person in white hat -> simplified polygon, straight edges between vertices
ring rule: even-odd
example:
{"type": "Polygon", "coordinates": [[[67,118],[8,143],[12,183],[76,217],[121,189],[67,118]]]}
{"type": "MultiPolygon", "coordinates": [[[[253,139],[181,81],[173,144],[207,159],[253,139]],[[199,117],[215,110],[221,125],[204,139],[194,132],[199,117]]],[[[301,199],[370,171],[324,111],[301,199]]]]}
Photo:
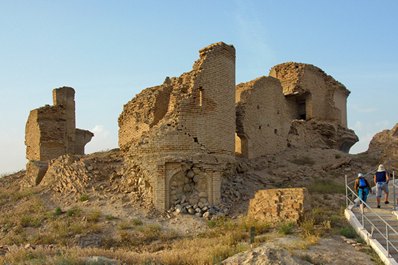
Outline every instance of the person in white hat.
{"type": "Polygon", "coordinates": [[[374,182],[376,185],[376,192],[377,208],[380,208],[380,202],[382,195],[382,191],[384,191],[385,195],[385,204],[389,204],[388,198],[389,190],[388,188],[389,176],[384,167],[381,163],[378,167],[376,174],[374,176],[374,182]]]}

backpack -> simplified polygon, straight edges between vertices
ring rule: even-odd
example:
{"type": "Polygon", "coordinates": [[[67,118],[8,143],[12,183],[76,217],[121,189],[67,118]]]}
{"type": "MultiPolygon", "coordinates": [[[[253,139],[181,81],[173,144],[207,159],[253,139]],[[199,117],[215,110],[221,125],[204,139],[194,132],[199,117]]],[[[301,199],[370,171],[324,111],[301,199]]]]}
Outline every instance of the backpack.
{"type": "Polygon", "coordinates": [[[364,188],[368,186],[365,179],[363,178],[359,178],[359,188],[364,188]]]}

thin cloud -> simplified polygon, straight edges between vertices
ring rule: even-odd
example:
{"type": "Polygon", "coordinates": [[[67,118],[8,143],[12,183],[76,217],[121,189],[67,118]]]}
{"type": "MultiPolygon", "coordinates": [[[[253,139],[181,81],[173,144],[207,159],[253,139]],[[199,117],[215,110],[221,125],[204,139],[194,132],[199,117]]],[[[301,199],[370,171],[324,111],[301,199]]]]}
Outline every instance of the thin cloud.
{"type": "Polygon", "coordinates": [[[378,111],[378,109],[373,107],[369,107],[363,106],[353,105],[352,108],[353,111],[360,113],[373,113],[377,111],[378,111]]]}

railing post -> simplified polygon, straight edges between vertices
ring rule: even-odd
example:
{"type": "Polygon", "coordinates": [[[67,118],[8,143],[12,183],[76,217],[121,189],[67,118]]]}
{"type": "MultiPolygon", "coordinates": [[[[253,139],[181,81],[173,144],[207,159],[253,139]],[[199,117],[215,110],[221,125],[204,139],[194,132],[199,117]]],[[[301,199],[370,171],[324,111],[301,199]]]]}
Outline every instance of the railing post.
{"type": "Polygon", "coordinates": [[[386,223],[386,244],[387,258],[389,255],[389,237],[388,226],[386,223]]]}
{"type": "Polygon", "coordinates": [[[365,228],[364,221],[364,213],[363,206],[361,211],[360,209],[361,214],[361,218],[362,220],[361,219],[362,225],[362,227],[365,228]]]}
{"type": "Polygon", "coordinates": [[[397,207],[396,202],[396,195],[395,180],[395,174],[394,169],[392,173],[393,181],[393,187],[392,185],[393,189],[393,202],[394,210],[396,210],[396,205],[397,207]]]}
{"type": "Polygon", "coordinates": [[[347,179],[347,175],[345,175],[345,184],[346,198],[346,207],[347,209],[349,204],[348,199],[348,186],[347,179]]]}

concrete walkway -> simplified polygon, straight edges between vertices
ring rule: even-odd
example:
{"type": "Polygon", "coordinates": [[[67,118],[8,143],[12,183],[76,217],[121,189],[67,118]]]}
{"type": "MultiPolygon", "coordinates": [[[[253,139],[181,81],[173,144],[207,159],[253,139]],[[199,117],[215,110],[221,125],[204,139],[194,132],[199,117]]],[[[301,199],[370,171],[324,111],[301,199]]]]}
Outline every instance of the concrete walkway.
{"type": "Polygon", "coordinates": [[[390,204],[384,204],[384,194],[381,200],[381,208],[377,208],[377,206],[375,194],[370,194],[368,198],[367,203],[371,209],[365,208],[362,215],[360,208],[352,205],[346,209],[346,217],[357,232],[376,252],[378,254],[385,264],[398,264],[398,233],[396,233],[392,230],[398,231],[398,219],[396,213],[393,208],[393,186],[391,181],[389,186],[390,192],[389,200],[390,204]],[[387,234],[390,242],[387,248],[387,234]],[[387,256],[387,249],[389,254],[387,256]]]}

